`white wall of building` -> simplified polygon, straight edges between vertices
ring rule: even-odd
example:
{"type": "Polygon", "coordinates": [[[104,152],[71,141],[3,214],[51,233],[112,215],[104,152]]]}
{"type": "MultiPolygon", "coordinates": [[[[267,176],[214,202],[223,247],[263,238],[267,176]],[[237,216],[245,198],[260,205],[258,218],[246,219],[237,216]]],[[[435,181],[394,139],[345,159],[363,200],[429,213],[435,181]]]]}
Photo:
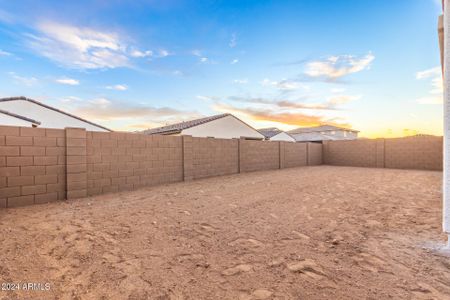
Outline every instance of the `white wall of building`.
{"type": "Polygon", "coordinates": [[[0,113],[0,125],[9,126],[15,126],[28,127],[32,127],[32,125],[33,123],[14,117],[0,113]]]}
{"type": "MultiPolygon", "coordinates": [[[[84,128],[90,131],[108,131],[104,129],[64,114],[47,108],[37,104],[31,102],[26,100],[15,100],[11,101],[6,101],[0,102],[0,109],[26,117],[38,121],[42,123],[38,127],[55,128],[62,129],[66,127],[75,127],[84,128]]],[[[0,125],[8,125],[6,124],[0,123],[0,125]]],[[[30,127],[30,124],[25,125],[30,127]]]]}
{"type": "Polygon", "coordinates": [[[196,137],[204,137],[225,138],[227,139],[244,137],[262,139],[264,139],[264,136],[256,130],[247,125],[241,121],[232,116],[228,116],[218,119],[186,129],[182,131],[182,135],[190,135],[196,137]]]}
{"type": "Polygon", "coordinates": [[[276,135],[271,137],[270,140],[273,141],[282,141],[295,142],[295,139],[288,134],[284,132],[280,132],[280,133],[276,135]]]}

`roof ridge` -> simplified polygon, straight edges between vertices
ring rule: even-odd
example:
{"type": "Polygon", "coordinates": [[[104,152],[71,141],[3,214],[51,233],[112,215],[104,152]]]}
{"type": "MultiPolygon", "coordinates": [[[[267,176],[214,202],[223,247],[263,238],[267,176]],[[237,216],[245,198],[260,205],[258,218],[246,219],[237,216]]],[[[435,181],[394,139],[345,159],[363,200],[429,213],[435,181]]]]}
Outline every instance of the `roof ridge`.
{"type": "Polygon", "coordinates": [[[108,131],[113,131],[101,125],[92,122],[82,118],[66,112],[46,104],[30,98],[23,96],[14,96],[16,97],[12,97],[0,98],[0,102],[5,102],[9,101],[22,100],[30,102],[52,110],[66,115],[79,120],[108,131]]]}
{"type": "Polygon", "coordinates": [[[224,114],[219,114],[207,117],[198,118],[193,120],[178,122],[179,123],[170,124],[163,126],[152,128],[147,129],[142,131],[141,132],[145,134],[152,134],[172,132],[177,132],[193,127],[203,124],[228,116],[232,115],[228,113],[222,113],[224,114]],[[180,126],[183,125],[185,126],[180,126]]]}
{"type": "Polygon", "coordinates": [[[33,123],[39,125],[42,123],[40,122],[35,120],[27,117],[10,112],[2,109],[0,109],[0,113],[1,113],[17,118],[33,123]]]}

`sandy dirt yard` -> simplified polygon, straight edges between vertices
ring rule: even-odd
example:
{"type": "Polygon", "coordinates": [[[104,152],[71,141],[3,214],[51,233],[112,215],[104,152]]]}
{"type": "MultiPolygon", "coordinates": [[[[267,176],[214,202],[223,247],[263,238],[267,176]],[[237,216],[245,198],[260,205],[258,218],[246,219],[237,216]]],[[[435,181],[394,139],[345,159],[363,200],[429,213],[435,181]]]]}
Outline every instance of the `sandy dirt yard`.
{"type": "Polygon", "coordinates": [[[441,172],[318,166],[242,174],[148,188],[137,191],[0,211],[0,283],[42,283],[42,291],[0,291],[1,299],[399,299],[450,299],[450,257],[437,250],[446,240],[441,231],[441,172]],[[45,290],[45,283],[50,283],[49,290],[45,290]]]}

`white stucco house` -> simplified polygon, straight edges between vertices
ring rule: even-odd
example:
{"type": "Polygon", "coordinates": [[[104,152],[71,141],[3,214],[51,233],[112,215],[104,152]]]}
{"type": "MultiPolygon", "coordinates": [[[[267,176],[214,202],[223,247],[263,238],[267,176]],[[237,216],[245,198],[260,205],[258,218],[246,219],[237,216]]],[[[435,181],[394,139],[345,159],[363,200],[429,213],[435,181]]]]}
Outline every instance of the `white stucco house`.
{"type": "Polygon", "coordinates": [[[266,128],[258,129],[259,132],[264,135],[266,140],[275,141],[282,141],[295,142],[296,140],[291,136],[287,133],[279,129],[274,127],[269,127],[271,128],[266,128]]]}
{"type": "Polygon", "coordinates": [[[317,142],[329,140],[354,140],[358,138],[359,131],[351,129],[345,128],[329,125],[321,125],[323,126],[309,127],[303,127],[292,130],[287,132],[298,142],[313,141],[317,142]]]}
{"type": "Polygon", "coordinates": [[[84,128],[89,131],[98,131],[107,132],[112,130],[89,121],[82,118],[63,111],[35,100],[24,97],[11,97],[9,98],[0,98],[0,125],[11,126],[40,127],[62,129],[68,127],[73,127],[84,128]]]}
{"type": "Polygon", "coordinates": [[[156,128],[145,130],[140,133],[147,134],[178,135],[189,135],[195,137],[204,137],[223,138],[227,139],[240,138],[262,140],[266,137],[252,127],[233,115],[226,113],[179,123],[156,128]]]}

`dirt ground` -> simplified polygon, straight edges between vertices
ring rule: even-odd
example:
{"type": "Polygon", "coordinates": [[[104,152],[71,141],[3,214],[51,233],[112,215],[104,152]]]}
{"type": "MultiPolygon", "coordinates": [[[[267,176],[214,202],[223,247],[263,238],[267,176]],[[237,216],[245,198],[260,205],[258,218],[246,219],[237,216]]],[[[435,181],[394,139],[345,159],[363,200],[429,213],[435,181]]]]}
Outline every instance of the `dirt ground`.
{"type": "Polygon", "coordinates": [[[450,299],[450,257],[437,249],[444,244],[445,237],[441,232],[441,172],[318,166],[242,174],[148,188],[137,191],[0,211],[0,283],[42,283],[41,290],[0,291],[1,299],[286,299],[450,299]],[[49,291],[42,287],[49,282],[49,291]]]}

